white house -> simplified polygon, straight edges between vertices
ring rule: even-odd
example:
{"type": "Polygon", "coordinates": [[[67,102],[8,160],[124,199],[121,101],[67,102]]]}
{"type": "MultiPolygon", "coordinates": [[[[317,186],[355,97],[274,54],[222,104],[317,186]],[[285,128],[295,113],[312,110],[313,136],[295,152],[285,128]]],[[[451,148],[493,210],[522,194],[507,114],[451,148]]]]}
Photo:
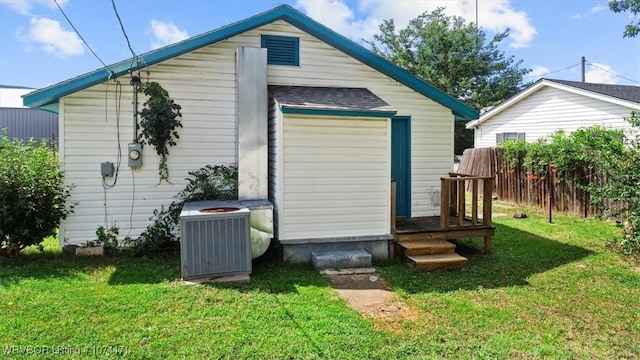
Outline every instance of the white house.
{"type": "Polygon", "coordinates": [[[334,32],[284,4],[269,11],[143,55],[62,82],[27,95],[24,101],[27,106],[59,110],[60,122],[60,152],[67,184],[73,184],[72,199],[79,204],[60,228],[60,244],[81,244],[94,238],[97,226],[116,223],[125,235],[136,237],[147,227],[152,211],[170,203],[184,186],[187,173],[209,164],[238,164],[240,191],[255,176],[268,185],[263,194],[273,204],[275,236],[285,250],[285,260],[308,261],[311,249],[366,249],[378,258],[388,257],[387,246],[390,236],[390,179],[398,180],[398,215],[413,216],[439,215],[440,179],[452,169],[454,119],[475,120],[479,113],[359,45],[334,32]],[[142,149],[142,167],[127,167],[127,145],[138,140],[134,137],[131,74],[141,69],[142,81],[157,81],[182,108],[180,139],[169,155],[170,184],[158,184],[158,158],[152,148],[142,149]],[[266,144],[259,154],[266,159],[259,164],[243,162],[248,126],[243,119],[257,115],[258,141],[266,144]],[[106,161],[121,164],[116,176],[103,179],[114,187],[104,187],[100,164],[106,161]]]}
{"type": "Polygon", "coordinates": [[[640,110],[640,86],[635,86],[586,83],[562,80],[541,79],[521,92],[497,106],[482,114],[478,120],[468,123],[466,128],[474,130],[475,148],[491,147],[510,139],[521,139],[532,142],[549,135],[560,129],[570,133],[580,128],[596,125],[614,128],[625,128],[630,126],[625,120],[631,112],[640,110]]]}

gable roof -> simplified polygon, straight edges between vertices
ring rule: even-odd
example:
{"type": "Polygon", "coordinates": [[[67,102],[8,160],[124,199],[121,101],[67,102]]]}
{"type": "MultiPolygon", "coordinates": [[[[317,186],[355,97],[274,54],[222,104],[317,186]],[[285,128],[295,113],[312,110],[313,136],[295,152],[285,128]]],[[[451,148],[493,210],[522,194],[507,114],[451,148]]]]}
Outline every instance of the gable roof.
{"type": "Polygon", "coordinates": [[[549,81],[557,83],[600,94],[609,96],[620,99],[638,103],[640,104],[640,86],[620,85],[579,82],[573,81],[549,79],[547,80],[549,81]]]}
{"type": "Polygon", "coordinates": [[[324,87],[288,86],[273,85],[269,87],[269,92],[278,102],[281,108],[284,113],[311,113],[333,115],[369,116],[378,117],[393,117],[398,111],[366,88],[324,87]]]}
{"type": "Polygon", "coordinates": [[[471,122],[466,125],[467,129],[474,129],[494,116],[511,107],[542,89],[546,87],[549,87],[607,102],[627,107],[631,109],[640,110],[640,86],[618,85],[591,83],[586,83],[573,81],[550,79],[543,78],[507,100],[482,114],[479,119],[471,122]]]}
{"type": "Polygon", "coordinates": [[[479,115],[477,111],[465,105],[459,101],[374,53],[324,26],[299,12],[288,5],[281,5],[271,10],[220,28],[156,50],[138,56],[139,65],[135,59],[128,59],[111,65],[33,92],[24,96],[24,105],[32,107],[47,108],[56,107],[60,98],[105,81],[115,76],[120,76],[128,73],[172,58],[218,42],[239,34],[276,21],[282,20],[319,39],[348,55],[436,102],[450,109],[458,119],[467,120],[477,119],[479,115]]]}

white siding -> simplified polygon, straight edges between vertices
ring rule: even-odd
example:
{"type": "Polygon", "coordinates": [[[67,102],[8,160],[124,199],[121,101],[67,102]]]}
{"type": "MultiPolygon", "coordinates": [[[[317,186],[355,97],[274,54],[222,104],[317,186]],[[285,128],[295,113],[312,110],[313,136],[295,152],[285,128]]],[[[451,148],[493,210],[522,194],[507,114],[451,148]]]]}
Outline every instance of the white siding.
{"type": "Polygon", "coordinates": [[[286,231],[286,237],[280,236],[280,241],[313,238],[325,238],[389,234],[389,187],[390,177],[388,121],[383,119],[371,119],[328,117],[302,117],[284,116],[283,178],[284,191],[282,204],[287,214],[279,226],[286,231]]]}
{"type": "MultiPolygon", "coordinates": [[[[127,145],[133,139],[133,128],[132,89],[126,76],[119,79],[122,84],[122,92],[116,95],[116,85],[112,82],[98,85],[61,99],[61,107],[65,110],[61,114],[61,137],[64,141],[64,152],[62,158],[67,183],[75,184],[71,198],[79,203],[74,212],[65,222],[61,241],[75,244],[82,243],[95,238],[96,227],[103,225],[110,226],[114,223],[121,228],[121,235],[138,236],[147,226],[154,210],[175,200],[175,196],[184,186],[189,171],[197,170],[207,164],[231,164],[236,162],[235,83],[235,46],[232,50],[209,47],[151,67],[149,80],[159,82],[182,107],[182,121],[184,128],[179,129],[180,138],[176,146],[171,148],[168,163],[171,184],[158,184],[158,158],[152,146],[143,146],[143,168],[133,171],[127,165],[127,145]],[[117,183],[112,189],[103,190],[99,164],[104,161],[118,162],[118,126],[120,135],[121,163],[117,183]],[[212,63],[211,58],[225,58],[224,62],[212,63]],[[118,102],[120,106],[119,122],[117,115],[118,102]]],[[[141,109],[144,100],[142,96],[139,100],[141,109]]],[[[110,185],[114,178],[106,178],[110,185]]]]}
{"type": "Polygon", "coordinates": [[[620,128],[628,127],[628,123],[623,119],[629,116],[632,109],[623,106],[550,87],[545,87],[484,122],[475,130],[475,148],[496,146],[496,133],[514,132],[525,133],[526,141],[533,142],[542,137],[547,136],[562,128],[568,134],[580,128],[597,125],[620,128]]]}
{"type": "MultiPolygon", "coordinates": [[[[137,236],[144,230],[154,210],[170,203],[182,188],[188,172],[209,164],[228,164],[237,162],[236,138],[235,53],[237,46],[260,46],[260,34],[300,36],[300,67],[268,65],[268,84],[285,85],[366,87],[398,110],[398,115],[410,115],[412,119],[412,216],[432,215],[439,213],[439,178],[451,170],[453,147],[453,118],[451,111],[286,23],[279,21],[150,67],[150,75],[142,74],[142,80],[158,81],[182,107],[183,124],[177,146],[170,149],[169,166],[172,184],[158,184],[157,166],[159,162],[154,150],[147,145],[143,151],[143,168],[133,172],[127,167],[126,148],[132,137],[132,89],[127,75],[121,78],[122,88],[120,122],[120,144],[122,148],[122,160],[117,185],[106,192],[107,225],[115,223],[120,226],[124,235],[137,236]]],[[[94,86],[61,99],[61,137],[65,148],[63,158],[67,181],[76,185],[72,195],[79,204],[64,226],[62,239],[67,238],[70,243],[80,243],[95,238],[96,227],[105,224],[105,210],[100,173],[100,161],[117,162],[117,146],[116,95],[114,82],[94,86]]]]}

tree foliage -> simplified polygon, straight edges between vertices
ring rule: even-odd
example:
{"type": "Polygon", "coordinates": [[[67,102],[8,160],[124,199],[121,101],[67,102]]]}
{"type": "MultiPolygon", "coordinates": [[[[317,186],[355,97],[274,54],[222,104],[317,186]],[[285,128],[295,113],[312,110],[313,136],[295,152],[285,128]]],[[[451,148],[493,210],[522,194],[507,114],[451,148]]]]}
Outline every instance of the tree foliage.
{"type": "MultiPolygon", "coordinates": [[[[430,13],[426,12],[411,21],[405,29],[397,29],[393,20],[385,20],[379,27],[380,32],[374,36],[372,41],[368,42],[373,51],[471,107],[479,110],[486,107],[497,105],[524,88],[523,77],[531,70],[521,68],[522,60],[517,60],[512,56],[508,56],[497,47],[509,35],[509,31],[502,32],[489,39],[484,31],[476,28],[475,24],[466,22],[461,16],[446,16],[442,7],[430,13]]],[[[462,153],[462,149],[472,146],[472,139],[470,143],[456,144],[456,153],[462,153]]],[[[457,133],[465,130],[461,123],[457,128],[457,133]]],[[[467,130],[467,137],[471,136],[471,132],[467,130]]],[[[456,141],[463,139],[458,135],[456,141]]]]}
{"type": "Polygon", "coordinates": [[[0,256],[15,256],[28,246],[41,244],[44,238],[55,234],[61,220],[65,219],[72,210],[74,204],[67,204],[67,200],[70,195],[71,187],[64,185],[57,154],[43,142],[39,145],[32,142],[26,147],[21,140],[9,140],[5,134],[0,140],[0,256]]]}
{"type": "Polygon", "coordinates": [[[616,13],[630,12],[631,14],[635,16],[635,23],[633,20],[630,24],[626,25],[623,35],[623,37],[636,37],[640,32],[640,18],[637,16],[640,12],[640,0],[609,0],[609,6],[610,10],[616,13]]]}
{"type": "Polygon", "coordinates": [[[633,131],[624,139],[624,146],[615,148],[611,151],[595,152],[589,155],[593,162],[600,165],[600,169],[608,181],[602,186],[591,186],[589,190],[595,203],[600,203],[606,198],[613,204],[605,209],[613,215],[622,216],[625,220],[623,224],[622,239],[619,244],[622,251],[627,254],[640,254],[640,139],[640,114],[634,111],[627,120],[631,123],[633,131]]]}

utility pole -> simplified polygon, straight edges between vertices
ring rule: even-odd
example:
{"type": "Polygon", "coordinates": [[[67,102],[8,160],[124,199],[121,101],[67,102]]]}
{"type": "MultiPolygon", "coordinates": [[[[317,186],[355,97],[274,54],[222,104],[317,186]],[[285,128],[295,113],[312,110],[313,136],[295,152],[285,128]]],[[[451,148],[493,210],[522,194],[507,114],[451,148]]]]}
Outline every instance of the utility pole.
{"type": "Polygon", "coordinates": [[[478,0],[476,0],[475,3],[475,17],[476,33],[478,29],[478,0]]]}
{"type": "Polygon", "coordinates": [[[583,56],[582,55],[581,62],[581,80],[584,84],[586,82],[585,77],[585,72],[586,58],[583,56]]]}

